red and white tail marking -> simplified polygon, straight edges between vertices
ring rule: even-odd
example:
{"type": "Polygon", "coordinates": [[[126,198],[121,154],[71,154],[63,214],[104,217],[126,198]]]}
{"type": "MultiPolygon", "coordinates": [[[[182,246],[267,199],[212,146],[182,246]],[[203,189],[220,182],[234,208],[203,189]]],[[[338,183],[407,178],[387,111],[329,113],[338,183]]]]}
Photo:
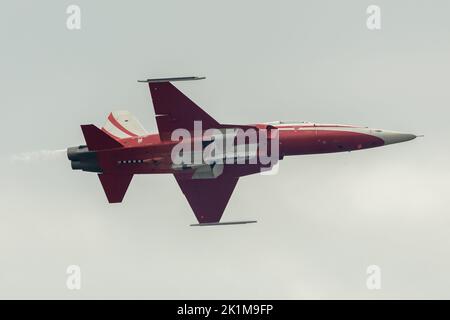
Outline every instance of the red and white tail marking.
{"type": "Polygon", "coordinates": [[[149,134],[143,127],[137,119],[128,111],[116,111],[110,113],[105,124],[102,129],[110,135],[117,139],[123,139],[127,138],[141,136],[145,136],[149,134]]]}

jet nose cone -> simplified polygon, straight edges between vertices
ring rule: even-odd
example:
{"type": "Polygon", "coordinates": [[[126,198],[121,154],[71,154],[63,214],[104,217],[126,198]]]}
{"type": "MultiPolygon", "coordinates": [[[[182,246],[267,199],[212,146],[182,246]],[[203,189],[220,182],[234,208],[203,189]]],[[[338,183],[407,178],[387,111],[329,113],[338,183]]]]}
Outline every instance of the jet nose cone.
{"type": "Polygon", "coordinates": [[[374,130],[374,135],[380,138],[384,141],[385,145],[403,142],[415,139],[417,136],[413,134],[392,131],[380,130],[374,130]]]}
{"type": "Polygon", "coordinates": [[[393,144],[394,143],[403,142],[415,139],[417,136],[413,134],[407,133],[397,133],[395,136],[393,144]]]}

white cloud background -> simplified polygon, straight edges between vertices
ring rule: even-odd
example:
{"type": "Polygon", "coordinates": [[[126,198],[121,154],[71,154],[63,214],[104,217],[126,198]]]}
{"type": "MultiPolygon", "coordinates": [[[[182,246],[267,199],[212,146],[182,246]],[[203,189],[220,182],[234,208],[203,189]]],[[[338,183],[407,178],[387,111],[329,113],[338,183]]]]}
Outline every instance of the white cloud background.
{"type": "Polygon", "coordinates": [[[131,4],[81,0],[82,30],[69,32],[65,26],[67,1],[16,1],[3,4],[0,28],[2,53],[0,78],[3,144],[0,153],[0,298],[450,298],[450,286],[449,148],[450,60],[448,1],[376,1],[382,12],[382,30],[373,33],[365,27],[367,1],[215,1],[136,1],[131,4]],[[258,219],[258,224],[215,228],[189,228],[195,218],[172,176],[135,176],[122,205],[108,205],[96,175],[72,171],[65,157],[31,157],[31,161],[11,161],[11,156],[38,150],[55,150],[84,143],[78,125],[90,122],[101,126],[110,110],[127,109],[134,113],[149,131],[157,130],[147,86],[134,82],[145,77],[207,75],[208,80],[176,85],[218,120],[227,123],[251,123],[281,119],[354,124],[425,134],[425,138],[402,144],[358,152],[285,158],[278,175],[242,177],[225,212],[224,220],[258,219]],[[82,266],[82,291],[67,291],[65,270],[70,263],[82,266]],[[367,265],[378,264],[382,271],[382,291],[368,291],[365,285],[367,265]]]}

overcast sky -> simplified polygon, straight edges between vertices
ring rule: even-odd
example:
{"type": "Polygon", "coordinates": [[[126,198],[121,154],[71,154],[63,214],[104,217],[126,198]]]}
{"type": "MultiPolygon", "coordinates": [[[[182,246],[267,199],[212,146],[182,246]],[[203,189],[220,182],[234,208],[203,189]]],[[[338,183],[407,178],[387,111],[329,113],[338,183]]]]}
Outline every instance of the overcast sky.
{"type": "Polygon", "coordinates": [[[449,122],[450,92],[450,3],[446,1],[210,1],[135,1],[131,2],[91,1],[17,1],[3,2],[0,19],[0,98],[3,140],[0,150],[0,298],[248,298],[300,299],[307,298],[450,298],[449,122]],[[307,120],[317,122],[352,124],[422,134],[426,137],[397,145],[349,153],[289,157],[281,162],[279,175],[242,177],[224,214],[223,221],[257,219],[258,224],[203,228],[188,227],[197,221],[172,175],[135,175],[122,204],[109,205],[96,175],[72,170],[64,153],[39,153],[84,144],[79,124],[92,123],[102,127],[109,111],[127,109],[137,116],[148,131],[157,131],[147,85],[135,82],[142,78],[191,75],[206,76],[207,80],[175,84],[220,122],[242,124],[276,120],[307,120]],[[366,28],[367,8],[371,3],[381,7],[381,30],[371,31],[366,28]],[[79,264],[82,274],[81,290],[68,290],[66,267],[79,264]],[[66,8],[72,3],[81,7],[81,30],[68,30],[66,8]],[[369,291],[366,284],[368,265],[380,266],[382,289],[369,291]]]}

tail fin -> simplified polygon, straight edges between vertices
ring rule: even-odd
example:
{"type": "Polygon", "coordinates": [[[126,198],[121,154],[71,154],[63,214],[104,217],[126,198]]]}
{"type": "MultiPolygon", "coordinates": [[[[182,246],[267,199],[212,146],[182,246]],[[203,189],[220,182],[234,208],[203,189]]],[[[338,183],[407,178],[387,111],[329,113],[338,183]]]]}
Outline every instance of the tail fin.
{"type": "Polygon", "coordinates": [[[112,174],[106,173],[108,174],[102,173],[104,174],[98,174],[100,180],[105,193],[107,197],[109,203],[121,203],[132,179],[133,175],[131,174],[112,174]]]}
{"type": "Polygon", "coordinates": [[[101,130],[108,132],[107,133],[117,140],[133,137],[142,136],[148,135],[148,133],[143,127],[136,117],[135,117],[128,111],[115,111],[110,113],[105,124],[101,130]]]}
{"type": "Polygon", "coordinates": [[[91,151],[95,151],[109,149],[118,148],[123,147],[123,145],[111,137],[106,133],[94,125],[91,124],[87,125],[80,125],[89,150],[91,151]]]}

